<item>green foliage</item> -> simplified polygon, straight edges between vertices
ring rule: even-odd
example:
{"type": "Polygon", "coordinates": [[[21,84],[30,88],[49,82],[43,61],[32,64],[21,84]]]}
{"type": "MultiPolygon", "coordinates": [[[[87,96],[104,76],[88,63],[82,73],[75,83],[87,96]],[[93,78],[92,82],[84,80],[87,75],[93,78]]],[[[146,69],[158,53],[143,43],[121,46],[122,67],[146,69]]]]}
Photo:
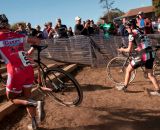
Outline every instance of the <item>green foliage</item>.
{"type": "Polygon", "coordinates": [[[111,9],[110,12],[106,12],[103,17],[104,18],[108,21],[110,22],[114,20],[113,19],[121,16],[125,14],[125,13],[120,10],[121,9],[116,8],[115,9],[111,9]],[[110,19],[108,19],[108,14],[110,17],[110,19]]]}
{"type": "Polygon", "coordinates": [[[152,0],[153,5],[155,8],[155,12],[157,17],[160,17],[160,0],[152,0]]]}
{"type": "Polygon", "coordinates": [[[102,7],[107,9],[108,10],[112,9],[112,5],[113,5],[115,1],[113,0],[100,0],[100,3],[104,5],[102,7]]]}
{"type": "Polygon", "coordinates": [[[100,0],[100,4],[104,4],[103,5],[102,7],[106,9],[107,9],[107,17],[108,21],[111,21],[110,10],[111,12],[112,6],[113,5],[115,1],[113,0],[100,0]]]}
{"type": "Polygon", "coordinates": [[[121,9],[115,8],[113,9],[112,7],[115,1],[113,0],[100,0],[100,4],[104,4],[103,5],[102,7],[106,9],[107,9],[103,17],[104,18],[108,21],[110,22],[113,21],[114,18],[121,16],[125,13],[120,10],[121,9]]]}

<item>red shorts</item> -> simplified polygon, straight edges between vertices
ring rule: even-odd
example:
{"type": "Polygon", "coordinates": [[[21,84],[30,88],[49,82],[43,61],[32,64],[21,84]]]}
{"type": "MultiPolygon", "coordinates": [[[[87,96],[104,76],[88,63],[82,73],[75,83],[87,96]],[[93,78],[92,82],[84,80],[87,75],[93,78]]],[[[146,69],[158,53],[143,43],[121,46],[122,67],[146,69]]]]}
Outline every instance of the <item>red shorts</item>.
{"type": "Polygon", "coordinates": [[[6,88],[6,91],[10,92],[17,93],[17,94],[22,92],[23,88],[27,88],[32,87],[32,86],[34,79],[34,72],[32,66],[27,66],[29,67],[18,68],[14,67],[13,69],[12,67],[12,71],[8,71],[8,76],[6,88]]]}

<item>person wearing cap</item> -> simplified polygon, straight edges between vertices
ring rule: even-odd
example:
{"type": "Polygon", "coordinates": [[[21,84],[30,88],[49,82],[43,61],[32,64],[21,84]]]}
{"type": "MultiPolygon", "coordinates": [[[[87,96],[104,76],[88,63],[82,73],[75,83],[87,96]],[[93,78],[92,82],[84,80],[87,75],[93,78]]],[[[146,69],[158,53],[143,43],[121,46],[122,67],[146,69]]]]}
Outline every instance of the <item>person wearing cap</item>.
{"type": "Polygon", "coordinates": [[[68,38],[67,31],[67,26],[63,24],[62,25],[62,21],[59,17],[56,22],[55,28],[54,28],[56,35],[57,38],[68,38]]]}
{"type": "Polygon", "coordinates": [[[84,27],[81,23],[81,19],[78,15],[77,17],[75,17],[76,24],[74,30],[75,35],[87,35],[85,36],[91,35],[95,32],[94,31],[92,27],[90,27],[90,20],[86,20],[86,22],[84,22],[84,27]]]}
{"type": "Polygon", "coordinates": [[[108,22],[106,17],[103,17],[101,18],[102,22],[99,26],[101,30],[102,29],[104,33],[104,36],[107,40],[110,36],[111,35],[112,35],[115,29],[113,23],[109,22],[108,22]]]}
{"type": "Polygon", "coordinates": [[[74,30],[74,34],[77,35],[82,35],[82,30],[83,32],[84,27],[81,23],[81,18],[78,16],[76,16],[75,19],[76,25],[75,23],[74,30]]]}

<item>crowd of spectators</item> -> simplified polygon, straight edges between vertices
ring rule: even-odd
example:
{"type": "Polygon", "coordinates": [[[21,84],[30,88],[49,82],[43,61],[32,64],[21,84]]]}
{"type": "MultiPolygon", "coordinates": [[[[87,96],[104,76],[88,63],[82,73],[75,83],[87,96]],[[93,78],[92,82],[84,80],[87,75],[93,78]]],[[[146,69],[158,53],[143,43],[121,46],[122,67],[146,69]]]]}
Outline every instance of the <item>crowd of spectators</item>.
{"type": "MultiPolygon", "coordinates": [[[[160,33],[160,18],[157,19],[159,20],[154,21],[151,19],[147,17],[145,17],[145,13],[141,12],[139,12],[135,18],[137,23],[137,27],[145,34],[149,34],[160,33]]],[[[122,36],[126,36],[128,35],[125,29],[125,25],[124,27],[126,21],[130,19],[124,18],[122,20],[122,24],[120,25],[118,30],[118,34],[122,36]]]]}
{"type": "Polygon", "coordinates": [[[23,23],[18,23],[17,25],[17,29],[14,31],[20,34],[22,34],[30,36],[35,36],[41,39],[61,38],[67,38],[76,35],[87,35],[85,36],[91,35],[100,34],[100,32],[107,33],[113,34],[111,30],[107,27],[107,23],[106,23],[105,19],[102,18],[102,23],[95,24],[95,23],[92,19],[88,19],[82,22],[82,19],[78,16],[76,16],[75,19],[75,25],[73,30],[72,27],[68,27],[64,24],[62,22],[61,18],[56,19],[56,22],[54,27],[52,23],[53,22],[48,22],[44,24],[43,30],[42,31],[40,25],[37,25],[34,29],[31,24],[32,23],[26,23],[26,25],[21,24],[23,23]]]}
{"type": "MultiPolygon", "coordinates": [[[[57,17],[55,26],[53,26],[52,22],[48,22],[44,24],[43,30],[41,30],[41,28],[38,24],[34,29],[31,25],[31,23],[26,23],[26,29],[21,23],[17,24],[17,29],[15,32],[22,34],[24,34],[30,36],[35,36],[41,39],[60,38],[67,38],[76,35],[87,35],[85,36],[92,35],[98,35],[102,33],[103,33],[106,38],[110,36],[111,35],[119,35],[123,37],[128,36],[128,33],[125,28],[125,22],[130,19],[124,18],[122,18],[121,23],[122,24],[118,24],[114,21],[115,22],[108,22],[106,18],[104,17],[101,18],[101,21],[96,24],[95,23],[92,19],[87,19],[86,21],[82,21],[82,18],[78,16],[76,16],[75,19],[75,25],[73,30],[72,27],[69,27],[69,28],[64,24],[62,24],[62,22],[61,18],[58,18],[57,17]]],[[[155,32],[155,30],[160,33],[160,18],[158,18],[157,22],[150,21],[152,20],[148,18],[145,18],[145,14],[143,12],[139,12],[135,18],[137,22],[137,26],[142,30],[143,30],[145,34],[150,34],[155,32]]]]}

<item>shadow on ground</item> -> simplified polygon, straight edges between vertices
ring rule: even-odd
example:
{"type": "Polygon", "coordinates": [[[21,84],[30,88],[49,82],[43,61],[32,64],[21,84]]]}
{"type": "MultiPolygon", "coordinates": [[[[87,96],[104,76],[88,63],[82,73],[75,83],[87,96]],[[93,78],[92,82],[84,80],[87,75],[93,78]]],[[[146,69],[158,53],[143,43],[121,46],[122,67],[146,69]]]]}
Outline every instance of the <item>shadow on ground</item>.
{"type": "Polygon", "coordinates": [[[115,88],[113,87],[105,86],[94,84],[81,84],[81,87],[83,91],[90,91],[103,90],[107,90],[115,88]]]}
{"type": "Polygon", "coordinates": [[[94,125],[83,126],[73,127],[75,128],[66,127],[50,129],[40,128],[40,130],[159,130],[160,128],[160,111],[154,110],[139,110],[124,108],[90,108],[101,112],[105,112],[103,111],[109,112],[109,115],[104,116],[101,116],[97,117],[101,120],[102,124],[94,125]]]}

